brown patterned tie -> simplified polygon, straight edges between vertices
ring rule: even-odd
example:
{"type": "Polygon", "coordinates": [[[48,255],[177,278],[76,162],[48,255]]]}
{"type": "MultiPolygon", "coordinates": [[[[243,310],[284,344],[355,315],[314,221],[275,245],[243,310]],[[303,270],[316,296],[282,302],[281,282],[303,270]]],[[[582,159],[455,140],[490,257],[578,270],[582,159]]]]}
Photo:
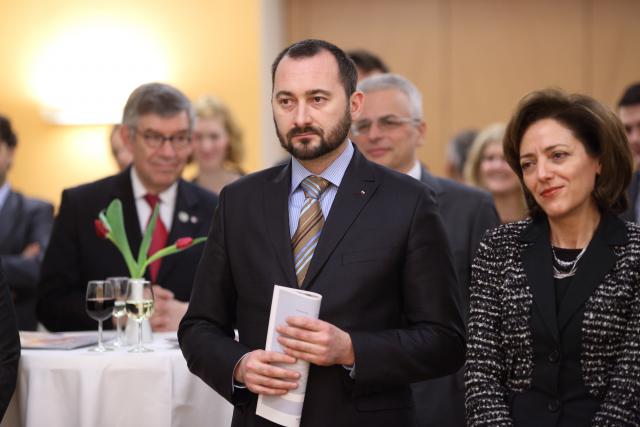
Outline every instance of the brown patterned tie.
{"type": "Polygon", "coordinates": [[[329,185],[330,183],[321,177],[312,175],[304,179],[301,184],[303,190],[305,195],[305,200],[301,210],[297,229],[292,238],[292,244],[294,259],[295,270],[298,284],[299,287],[303,282],[324,224],[324,219],[319,200],[319,198],[329,185]]]}

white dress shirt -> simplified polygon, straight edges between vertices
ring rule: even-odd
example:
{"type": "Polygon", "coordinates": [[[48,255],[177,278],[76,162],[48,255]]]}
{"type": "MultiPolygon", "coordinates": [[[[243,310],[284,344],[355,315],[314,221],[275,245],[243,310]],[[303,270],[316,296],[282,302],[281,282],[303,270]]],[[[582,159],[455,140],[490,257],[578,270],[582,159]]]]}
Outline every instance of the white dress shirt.
{"type": "MultiPolygon", "coordinates": [[[[134,166],[131,166],[131,178],[134,198],[141,231],[143,235],[152,211],[150,206],[144,197],[148,192],[140,179],[134,166]]],[[[160,201],[159,215],[167,231],[170,232],[176,203],[178,182],[175,182],[166,190],[158,194],[160,201]]]]}

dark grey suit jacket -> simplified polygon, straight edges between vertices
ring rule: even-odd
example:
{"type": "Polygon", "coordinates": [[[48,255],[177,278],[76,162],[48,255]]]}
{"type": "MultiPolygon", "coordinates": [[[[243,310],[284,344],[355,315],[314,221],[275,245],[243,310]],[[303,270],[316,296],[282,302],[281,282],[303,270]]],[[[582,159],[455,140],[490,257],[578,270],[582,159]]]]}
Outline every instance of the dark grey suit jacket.
{"type": "MultiPolygon", "coordinates": [[[[122,201],[125,227],[132,252],[137,255],[142,238],[130,177],[130,168],[122,173],[63,191],[59,213],[55,221],[50,243],[43,262],[39,288],[37,312],[40,320],[49,330],[58,331],[95,329],[97,323],[86,314],[84,301],[88,280],[103,280],[110,276],[129,276],[128,271],[120,253],[110,241],[97,237],[93,224],[101,210],[106,208],[115,197],[122,201]]],[[[174,243],[179,237],[199,237],[207,234],[217,201],[216,195],[184,180],[179,180],[173,219],[167,244],[174,243]],[[187,215],[177,215],[182,211],[187,215]]],[[[157,281],[160,285],[172,291],[178,300],[187,301],[190,295],[195,271],[203,249],[202,244],[162,259],[157,281]]],[[[110,322],[105,322],[105,327],[110,327],[110,322]]]]}
{"type": "Polygon", "coordinates": [[[53,222],[53,206],[43,201],[26,197],[19,193],[11,190],[0,212],[0,254],[7,281],[14,297],[14,304],[20,330],[35,330],[37,326],[36,312],[37,286],[41,262],[47,247],[53,222]],[[26,246],[32,243],[38,243],[40,247],[40,254],[35,257],[23,257],[22,253],[26,246]]]}
{"type": "MultiPolygon", "coordinates": [[[[302,426],[409,426],[413,419],[410,382],[454,373],[461,365],[464,349],[463,326],[453,266],[443,226],[430,189],[411,178],[369,162],[356,150],[336,195],[302,287],[323,295],[320,318],[348,332],[352,339],[356,364],[355,380],[342,366],[311,366],[302,416],[302,426]]],[[[264,347],[274,284],[296,286],[288,218],[291,172],[289,163],[244,177],[223,189],[203,258],[199,266],[188,311],[179,328],[180,343],[190,369],[224,397],[236,405],[233,426],[269,426],[274,425],[255,415],[256,396],[248,391],[232,393],[231,380],[236,363],[247,352],[264,347]],[[234,341],[233,326],[238,328],[239,342],[234,341]]]]}
{"type": "Polygon", "coordinates": [[[20,354],[20,342],[17,327],[14,309],[12,304],[10,292],[1,267],[0,265],[0,421],[1,421],[13,394],[15,390],[18,370],[18,365],[20,354]]]}
{"type": "MultiPolygon", "coordinates": [[[[492,199],[489,193],[446,179],[433,176],[423,167],[421,173],[421,181],[431,187],[434,191],[452,250],[460,292],[462,296],[465,322],[468,316],[469,287],[472,262],[485,231],[499,225],[500,221],[492,199]]],[[[423,382],[412,384],[412,389],[417,419],[417,425],[423,427],[465,427],[463,374],[461,370],[456,374],[423,382]]]]}
{"type": "Polygon", "coordinates": [[[628,188],[627,193],[629,205],[628,209],[619,216],[626,221],[637,222],[637,217],[636,202],[639,196],[640,191],[640,171],[636,171],[633,175],[631,182],[628,188]]]}

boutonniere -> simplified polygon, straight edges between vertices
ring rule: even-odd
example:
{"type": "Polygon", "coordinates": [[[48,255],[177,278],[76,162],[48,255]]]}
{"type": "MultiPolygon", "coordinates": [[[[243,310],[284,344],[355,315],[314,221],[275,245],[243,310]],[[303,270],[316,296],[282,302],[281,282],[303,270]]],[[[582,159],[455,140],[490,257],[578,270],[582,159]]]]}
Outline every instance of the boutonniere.
{"type": "Polygon", "coordinates": [[[119,199],[114,199],[109,205],[106,210],[101,211],[98,218],[94,220],[95,231],[98,237],[110,240],[118,249],[123,257],[128,269],[131,278],[142,278],[147,267],[152,263],[162,257],[180,252],[205,241],[207,237],[190,238],[192,237],[185,237],[177,239],[175,243],[156,252],[150,258],[147,254],[150,246],[159,211],[159,204],[155,207],[150,220],[145,230],[143,238],[139,250],[137,258],[134,258],[129,244],[124,225],[122,204],[119,199]]]}

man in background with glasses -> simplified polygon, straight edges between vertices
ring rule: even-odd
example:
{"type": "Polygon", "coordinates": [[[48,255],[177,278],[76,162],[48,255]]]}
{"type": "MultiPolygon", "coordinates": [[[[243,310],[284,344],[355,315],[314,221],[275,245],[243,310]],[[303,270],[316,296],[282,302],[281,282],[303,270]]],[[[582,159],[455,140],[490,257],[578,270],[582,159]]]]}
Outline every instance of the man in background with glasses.
{"type": "MultiPolygon", "coordinates": [[[[489,194],[449,180],[432,176],[418,160],[417,150],[424,142],[426,124],[423,119],[422,96],[416,87],[404,77],[392,74],[383,74],[368,78],[360,82],[357,88],[365,94],[363,109],[352,125],[352,139],[368,159],[422,181],[434,190],[448,237],[454,260],[465,320],[468,316],[468,301],[471,264],[480,241],[486,230],[500,224],[492,199],[489,194]]],[[[465,426],[462,372],[453,375],[412,385],[418,426],[465,426]]]]}
{"type": "MultiPolygon", "coordinates": [[[[206,235],[217,203],[217,196],[180,178],[191,152],[191,136],[193,117],[190,101],[180,91],[166,84],[152,83],[139,86],[130,96],[125,107],[120,132],[124,143],[133,156],[132,165],[119,174],[64,191],[48,249],[43,262],[38,302],[38,314],[42,323],[49,329],[55,331],[94,329],[94,322],[86,314],[83,302],[87,282],[114,276],[129,276],[123,257],[112,243],[96,236],[93,224],[99,213],[115,198],[122,200],[125,226],[132,252],[136,256],[142,239],[142,235],[155,205],[159,203],[159,214],[151,245],[151,251],[172,244],[180,237],[194,237],[206,235]]],[[[195,272],[202,250],[200,245],[163,259],[147,268],[146,277],[153,283],[156,303],[150,326],[157,331],[177,330],[178,323],[186,311],[195,272]]]]}

